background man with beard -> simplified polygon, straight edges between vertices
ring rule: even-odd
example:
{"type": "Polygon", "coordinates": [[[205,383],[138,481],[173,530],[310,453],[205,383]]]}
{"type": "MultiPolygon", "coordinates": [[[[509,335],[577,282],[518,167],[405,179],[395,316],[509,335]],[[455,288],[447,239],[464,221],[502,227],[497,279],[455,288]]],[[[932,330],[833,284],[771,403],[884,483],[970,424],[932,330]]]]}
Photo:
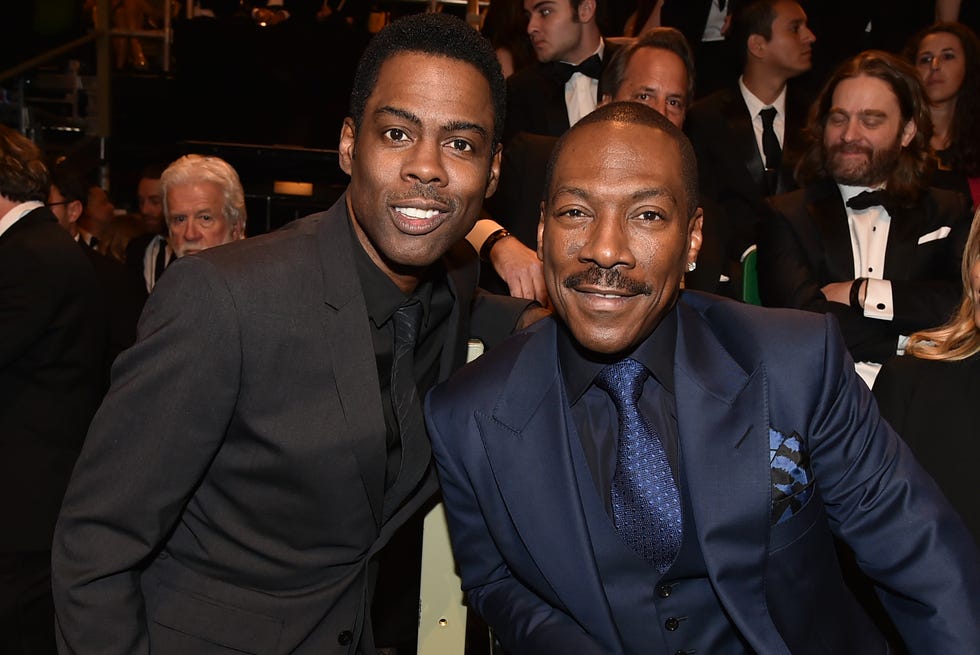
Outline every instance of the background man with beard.
{"type": "Polygon", "coordinates": [[[844,337],[861,375],[870,386],[882,362],[902,349],[905,334],[944,323],[956,306],[960,293],[958,265],[970,226],[969,200],[964,195],[928,188],[926,174],[931,124],[919,80],[909,64],[885,52],[868,51],[843,64],[832,76],[819,96],[809,128],[816,138],[797,169],[803,189],[771,199],[775,214],[760,227],[758,268],[760,293],[764,304],[833,313],[840,322],[844,337]]]}

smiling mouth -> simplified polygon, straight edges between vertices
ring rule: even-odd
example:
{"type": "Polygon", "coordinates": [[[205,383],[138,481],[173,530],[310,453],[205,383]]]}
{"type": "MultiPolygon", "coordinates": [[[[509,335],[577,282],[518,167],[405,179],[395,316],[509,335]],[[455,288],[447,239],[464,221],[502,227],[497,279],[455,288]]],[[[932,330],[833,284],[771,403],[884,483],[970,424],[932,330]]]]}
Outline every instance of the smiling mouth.
{"type": "Polygon", "coordinates": [[[426,219],[430,219],[443,212],[436,209],[427,209],[412,207],[394,207],[395,211],[399,212],[409,218],[422,220],[426,219]]]}

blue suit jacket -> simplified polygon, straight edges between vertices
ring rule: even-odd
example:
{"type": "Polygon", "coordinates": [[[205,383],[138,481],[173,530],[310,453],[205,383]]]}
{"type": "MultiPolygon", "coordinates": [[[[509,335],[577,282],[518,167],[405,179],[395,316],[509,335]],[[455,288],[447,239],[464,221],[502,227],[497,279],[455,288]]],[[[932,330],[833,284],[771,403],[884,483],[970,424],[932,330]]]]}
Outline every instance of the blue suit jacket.
{"type": "MultiPolygon", "coordinates": [[[[864,571],[890,592],[879,593],[912,652],[980,652],[980,555],[964,527],[932,482],[880,416],[868,389],[857,378],[833,318],[801,312],[756,308],[686,291],[680,301],[675,376],[682,484],[689,490],[698,538],[710,580],[731,620],[754,650],[767,654],[844,652],[856,620],[846,609],[854,604],[840,577],[832,534],[849,543],[864,571]],[[788,521],[772,526],[769,428],[800,434],[810,452],[812,471],[809,501],[788,521]]],[[[557,358],[555,321],[548,320],[500,346],[431,392],[427,402],[429,428],[441,478],[457,561],[469,599],[513,653],[622,653],[628,637],[617,633],[592,552],[569,449],[569,432],[574,430],[557,358]]]]}

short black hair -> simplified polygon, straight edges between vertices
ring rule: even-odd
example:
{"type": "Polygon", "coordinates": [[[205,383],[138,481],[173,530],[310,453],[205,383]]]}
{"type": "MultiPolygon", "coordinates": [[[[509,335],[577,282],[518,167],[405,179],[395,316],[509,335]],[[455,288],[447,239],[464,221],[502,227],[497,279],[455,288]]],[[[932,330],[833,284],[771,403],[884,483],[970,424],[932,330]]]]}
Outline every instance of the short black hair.
{"type": "Polygon", "coordinates": [[[89,184],[86,176],[77,167],[65,160],[51,166],[51,185],[57,189],[66,202],[78,201],[84,206],[87,202],[89,184]]]}
{"type": "Polygon", "coordinates": [[[551,154],[546,171],[544,191],[546,201],[551,188],[555,166],[560,154],[571,135],[588,125],[603,123],[620,123],[650,127],[664,132],[678,144],[681,161],[681,172],[688,201],[687,208],[688,217],[693,216],[699,206],[698,173],[696,158],[692,145],[682,131],[657,111],[641,103],[627,101],[610,103],[599,108],[582,118],[559,139],[551,154]]]}
{"type": "MultiPolygon", "coordinates": [[[[382,65],[393,56],[404,53],[416,53],[441,56],[471,64],[485,77],[490,88],[495,118],[493,140],[494,145],[498,144],[502,136],[505,113],[505,81],[493,48],[489,41],[460,19],[448,14],[421,13],[411,15],[395,20],[375,35],[368,45],[358,64],[350,99],[349,114],[356,128],[360,127],[368,98],[376,85],[382,65]]],[[[450,85],[454,81],[446,79],[445,84],[450,85]]]]}
{"type": "Polygon", "coordinates": [[[688,78],[686,103],[693,102],[695,86],[695,66],[693,52],[687,40],[679,30],[671,27],[655,27],[644,32],[626,46],[618,49],[609,63],[602,72],[599,83],[600,94],[614,97],[624,82],[625,72],[630,60],[640,49],[647,48],[659,49],[674,53],[683,61],[688,78]]]}
{"type": "Polygon", "coordinates": [[[750,36],[757,34],[763,37],[768,43],[772,38],[772,26],[776,18],[776,5],[787,0],[754,0],[746,4],[742,4],[736,9],[732,18],[731,33],[740,68],[744,68],[748,58],[748,41],[750,36]]]}

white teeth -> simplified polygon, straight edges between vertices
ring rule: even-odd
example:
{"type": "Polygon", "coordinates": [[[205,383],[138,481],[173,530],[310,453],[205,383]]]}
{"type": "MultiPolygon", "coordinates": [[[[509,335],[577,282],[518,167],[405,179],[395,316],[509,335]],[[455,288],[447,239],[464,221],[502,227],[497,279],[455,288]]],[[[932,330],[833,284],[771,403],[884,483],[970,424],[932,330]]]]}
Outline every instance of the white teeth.
{"type": "Polygon", "coordinates": [[[395,210],[404,215],[414,219],[428,219],[435,216],[440,212],[437,210],[428,210],[410,207],[396,207],[395,210]]]}
{"type": "Polygon", "coordinates": [[[602,298],[617,298],[620,296],[613,294],[595,294],[602,298]]]}

